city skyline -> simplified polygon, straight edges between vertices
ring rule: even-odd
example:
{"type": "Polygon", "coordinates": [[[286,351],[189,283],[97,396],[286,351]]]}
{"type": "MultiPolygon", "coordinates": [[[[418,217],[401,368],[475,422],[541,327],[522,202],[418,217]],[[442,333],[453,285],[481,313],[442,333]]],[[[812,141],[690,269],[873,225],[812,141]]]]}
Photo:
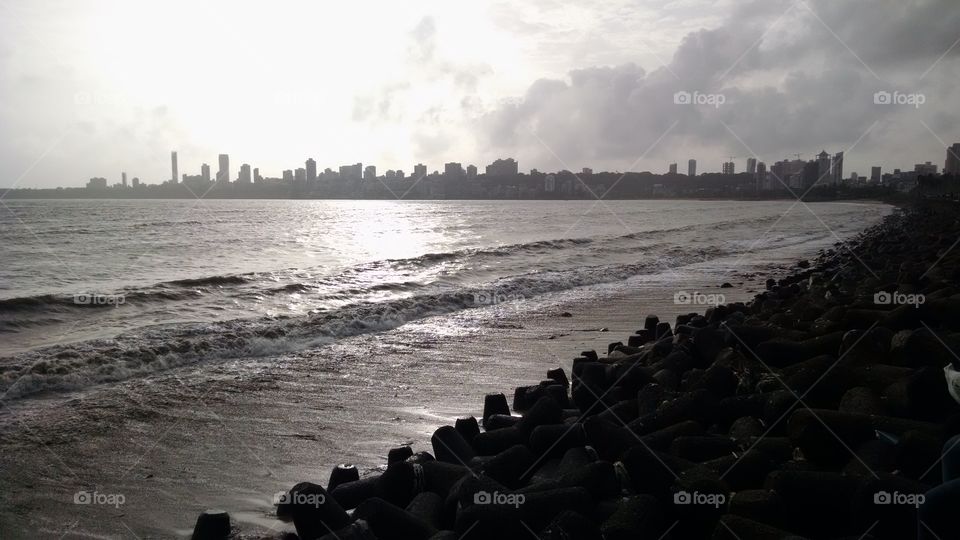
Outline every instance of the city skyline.
{"type": "MultiPolygon", "coordinates": [[[[845,157],[843,150],[832,155],[822,149],[813,159],[802,160],[803,153],[792,154],[796,159],[785,158],[772,163],[768,172],[767,162],[754,157],[745,157],[742,172],[756,175],[760,181],[766,178],[768,185],[778,180],[792,188],[804,185],[835,185],[850,179],[844,176],[845,157]],[[790,183],[791,175],[804,175],[802,165],[818,165],[808,176],[816,180],[790,183]]],[[[329,178],[332,173],[345,178],[363,180],[404,178],[408,176],[404,169],[385,169],[381,175],[376,174],[377,165],[340,165],[336,171],[329,167],[318,173],[316,160],[309,156],[304,162],[305,167],[282,170],[278,176],[264,175],[247,163],[242,163],[237,178],[230,178],[229,154],[218,154],[217,183],[254,183],[264,180],[303,181],[312,183],[323,177],[329,178]]],[[[913,172],[928,174],[960,174],[960,143],[955,143],[945,149],[946,154],[942,167],[931,161],[912,164],[913,172]]],[[[468,164],[466,168],[459,162],[449,162],[431,171],[429,166],[419,163],[413,166],[412,178],[419,178],[439,174],[447,176],[470,178],[478,175],[477,165],[468,164]]],[[[210,182],[209,165],[205,162],[200,164],[200,175],[178,174],[178,152],[174,150],[171,154],[171,178],[157,183],[210,182]]],[[[500,176],[524,174],[519,168],[519,163],[512,158],[499,158],[485,167],[485,175],[500,176]]],[[[730,155],[730,161],[724,161],[718,170],[699,170],[700,174],[716,174],[732,175],[737,173],[736,157],[730,155]]],[[[875,164],[863,170],[870,171],[869,175],[846,169],[874,183],[879,170],[910,172],[910,167],[894,167],[889,170],[875,164]]],[[[687,176],[697,176],[699,162],[694,157],[687,161],[687,176]]],[[[667,164],[666,174],[679,175],[678,162],[667,164]]],[[[121,182],[113,185],[127,187],[127,171],[120,171],[121,182]]],[[[625,173],[629,172],[663,174],[655,171],[618,171],[608,173],[625,173]]],[[[552,173],[568,172],[579,174],[567,169],[542,171],[552,173]]],[[[584,167],[581,174],[593,174],[593,168],[584,167]]],[[[530,174],[541,172],[536,168],[531,168],[530,174]]],[[[99,183],[103,177],[91,177],[99,183]]],[[[142,184],[151,184],[136,178],[142,184]]]]}
{"type": "Polygon", "coordinates": [[[46,0],[15,6],[0,24],[0,75],[9,95],[0,109],[5,144],[0,149],[0,187],[75,185],[107,171],[127,171],[144,179],[163,179],[169,169],[161,156],[176,146],[180,170],[194,170],[224,148],[236,156],[255,156],[261,171],[281,171],[311,154],[319,163],[348,162],[375,163],[383,170],[408,168],[410,163],[489,162],[504,154],[536,169],[659,171],[682,156],[695,156],[704,171],[720,165],[730,156],[762,156],[769,163],[796,152],[844,151],[846,170],[894,169],[916,161],[940,163],[939,147],[957,139],[959,90],[952,83],[958,73],[958,12],[945,0],[880,1],[856,0],[839,4],[822,0],[745,2],[732,7],[709,2],[619,1],[600,10],[591,5],[563,6],[539,0],[458,6],[420,0],[401,7],[384,2],[332,7],[304,3],[271,9],[225,3],[204,4],[191,19],[178,17],[180,3],[146,9],[106,0],[83,7],[46,0]],[[170,27],[192,39],[166,40],[170,27]],[[256,28],[256,41],[236,28],[256,28]]]}

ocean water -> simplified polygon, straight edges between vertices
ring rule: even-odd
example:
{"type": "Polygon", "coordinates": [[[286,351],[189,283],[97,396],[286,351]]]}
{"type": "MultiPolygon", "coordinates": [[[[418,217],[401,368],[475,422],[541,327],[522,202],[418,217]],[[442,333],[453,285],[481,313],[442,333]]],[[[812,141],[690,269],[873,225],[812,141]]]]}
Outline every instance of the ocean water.
{"type": "Polygon", "coordinates": [[[432,429],[460,414],[477,413],[484,393],[540,380],[544,368],[565,364],[581,350],[624,339],[651,312],[667,316],[706,309],[706,305],[676,303],[678,293],[723,294],[730,301],[750,298],[770,272],[817,253],[879,221],[891,208],[881,204],[700,201],[70,201],[7,201],[0,212],[0,483],[0,532],[6,537],[59,536],[67,530],[90,537],[137,534],[165,537],[188,533],[196,514],[208,506],[223,506],[250,529],[284,530],[271,516],[271,494],[304,479],[325,483],[328,466],[346,459],[374,471],[391,444],[428,445],[432,429]],[[125,495],[125,507],[71,504],[78,491],[125,495]]]}

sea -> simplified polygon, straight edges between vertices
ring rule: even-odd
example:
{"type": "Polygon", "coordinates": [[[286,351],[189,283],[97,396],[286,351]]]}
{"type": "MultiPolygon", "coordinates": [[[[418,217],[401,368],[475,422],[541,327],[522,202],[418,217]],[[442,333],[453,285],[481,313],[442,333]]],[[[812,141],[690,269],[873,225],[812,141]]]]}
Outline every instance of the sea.
{"type": "Polygon", "coordinates": [[[325,483],[331,466],[352,461],[367,475],[382,470],[387,450],[402,444],[429,451],[432,430],[462,415],[479,414],[484,394],[538,382],[549,367],[565,367],[585,348],[605,353],[608,342],[624,341],[651,312],[670,322],[677,314],[703,311],[715,302],[747,301],[777,275],[879,222],[892,208],[875,202],[721,201],[473,201],[199,200],[7,200],[0,205],[0,485],[0,537],[168,538],[188,536],[198,513],[211,506],[228,510],[239,529],[264,536],[292,529],[273,516],[273,495],[303,480],[325,483]]]}

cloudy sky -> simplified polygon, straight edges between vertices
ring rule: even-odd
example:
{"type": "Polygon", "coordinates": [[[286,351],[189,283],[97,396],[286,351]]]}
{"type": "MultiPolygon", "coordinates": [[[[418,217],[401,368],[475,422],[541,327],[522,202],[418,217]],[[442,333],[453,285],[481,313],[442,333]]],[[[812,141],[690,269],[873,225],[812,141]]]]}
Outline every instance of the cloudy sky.
{"type": "Polygon", "coordinates": [[[410,171],[417,161],[436,169],[448,160],[483,165],[500,156],[516,156],[523,170],[598,169],[664,172],[670,162],[698,158],[701,172],[715,170],[731,155],[741,170],[748,156],[771,162],[801,153],[805,160],[821,150],[847,152],[846,170],[869,174],[869,165],[906,168],[928,159],[943,167],[944,145],[960,140],[960,92],[954,82],[960,78],[960,11],[953,0],[670,0],[367,1],[335,2],[133,1],[35,0],[0,4],[0,187],[80,186],[92,175],[119,181],[120,170],[154,183],[169,178],[169,150],[179,150],[181,172],[197,173],[202,162],[215,164],[217,153],[230,153],[232,164],[247,162],[272,176],[313,156],[322,168],[357,162],[410,171]]]}

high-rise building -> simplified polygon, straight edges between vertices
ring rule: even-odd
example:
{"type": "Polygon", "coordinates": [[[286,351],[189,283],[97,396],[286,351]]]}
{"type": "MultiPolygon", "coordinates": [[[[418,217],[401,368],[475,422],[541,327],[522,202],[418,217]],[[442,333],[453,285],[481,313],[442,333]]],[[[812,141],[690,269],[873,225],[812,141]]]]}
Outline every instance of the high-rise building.
{"type": "Polygon", "coordinates": [[[914,171],[915,172],[921,175],[933,175],[937,174],[937,166],[928,161],[923,164],[916,164],[914,171]]]}
{"type": "Polygon", "coordinates": [[[363,174],[363,168],[362,163],[358,163],[351,165],[339,166],[339,175],[341,181],[361,181],[363,174]]]}
{"type": "Polygon", "coordinates": [[[376,169],[375,165],[369,165],[364,169],[363,174],[363,180],[374,180],[377,178],[376,169]]]}
{"type": "Polygon", "coordinates": [[[316,162],[313,158],[308,158],[305,163],[306,177],[306,181],[312,184],[317,181],[317,169],[316,162]]]}
{"type": "Polygon", "coordinates": [[[211,179],[210,168],[209,164],[203,163],[201,166],[201,176],[203,181],[209,183],[211,179]]]}
{"type": "Polygon", "coordinates": [[[724,162],[722,166],[722,174],[727,175],[731,175],[735,174],[735,166],[734,162],[724,162]]]}
{"type": "Polygon", "coordinates": [[[253,179],[254,183],[261,183],[263,180],[262,176],[260,175],[259,168],[254,168],[253,171],[253,179]]]}
{"type": "Polygon", "coordinates": [[[824,149],[817,156],[818,173],[817,176],[817,185],[831,184],[831,159],[829,154],[824,149]]]}
{"type": "Polygon", "coordinates": [[[138,188],[140,185],[140,180],[138,177],[134,177],[132,180],[132,187],[134,188],[138,188]]]}
{"type": "Polygon", "coordinates": [[[282,172],[282,178],[284,183],[292,183],[294,180],[294,174],[293,170],[291,170],[287,169],[282,172]]]}
{"type": "Polygon", "coordinates": [[[459,179],[467,176],[461,164],[457,162],[449,162],[444,165],[444,177],[448,179],[459,179]]]}
{"type": "Polygon", "coordinates": [[[216,179],[218,183],[226,183],[230,182],[229,161],[229,154],[220,154],[218,158],[219,166],[216,179]]]}
{"type": "Polygon", "coordinates": [[[678,168],[677,163],[671,163],[669,166],[669,174],[674,175],[678,174],[677,173],[678,168]]]}
{"type": "Polygon", "coordinates": [[[121,183],[124,188],[128,187],[127,177],[127,173],[122,171],[121,176],[121,183]]]}
{"type": "Polygon", "coordinates": [[[696,159],[689,159],[688,162],[688,176],[690,177],[694,177],[696,176],[697,168],[697,163],[696,159]]]}
{"type": "Polygon", "coordinates": [[[838,152],[833,157],[831,169],[833,177],[832,178],[832,184],[837,185],[843,183],[843,166],[844,152],[838,152]]]}
{"type": "Polygon", "coordinates": [[[516,176],[518,173],[518,162],[512,158],[508,158],[506,159],[498,159],[486,167],[486,174],[489,176],[516,176]]]}
{"type": "Polygon", "coordinates": [[[767,169],[765,162],[758,162],[756,172],[756,177],[760,179],[764,179],[766,175],[767,169]]]}
{"type": "Polygon", "coordinates": [[[251,168],[249,164],[245,163],[241,165],[239,174],[237,182],[241,184],[248,184],[252,183],[251,168]]]}
{"type": "Polygon", "coordinates": [[[106,178],[100,177],[93,177],[95,178],[90,178],[86,186],[89,189],[101,189],[107,187],[107,182],[106,178]]]}
{"type": "Polygon", "coordinates": [[[952,146],[947,148],[946,159],[944,169],[944,174],[956,175],[960,173],[960,143],[954,143],[952,146]]]}
{"type": "Polygon", "coordinates": [[[177,183],[179,178],[178,171],[177,151],[171,151],[171,168],[172,174],[171,179],[172,183],[177,183]]]}
{"type": "Polygon", "coordinates": [[[476,166],[471,164],[467,166],[466,171],[467,178],[474,178],[478,175],[478,170],[476,166]]]}
{"type": "Polygon", "coordinates": [[[306,168],[296,168],[294,175],[294,182],[297,184],[304,184],[306,181],[306,168]]]}
{"type": "Polygon", "coordinates": [[[871,169],[871,177],[870,179],[871,183],[880,184],[882,177],[882,171],[881,167],[877,166],[873,166],[871,169]]]}
{"type": "Polygon", "coordinates": [[[587,177],[593,175],[593,169],[588,167],[583,167],[582,169],[581,176],[587,177]]]}
{"type": "Polygon", "coordinates": [[[419,162],[414,168],[413,176],[416,180],[427,176],[427,167],[419,162]]]}
{"type": "Polygon", "coordinates": [[[756,173],[757,159],[752,157],[747,159],[747,168],[746,172],[753,175],[756,173]]]}

